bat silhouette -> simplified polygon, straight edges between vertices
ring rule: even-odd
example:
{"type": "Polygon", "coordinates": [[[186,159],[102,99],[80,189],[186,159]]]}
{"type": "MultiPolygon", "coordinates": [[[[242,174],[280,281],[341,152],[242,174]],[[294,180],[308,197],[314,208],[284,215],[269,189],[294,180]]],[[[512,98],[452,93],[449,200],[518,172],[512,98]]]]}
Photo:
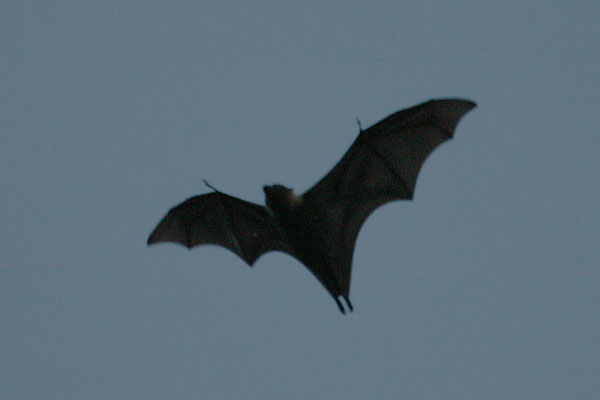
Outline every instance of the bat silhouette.
{"type": "Polygon", "coordinates": [[[232,251],[252,266],[260,256],[269,251],[282,251],[297,259],[309,269],[334,299],[341,312],[346,312],[339,298],[343,297],[349,309],[353,310],[349,295],[353,252],[358,233],[365,220],[376,208],[390,201],[412,199],[418,174],[428,155],[440,144],[451,138],[461,117],[477,105],[472,101],[459,99],[440,99],[429,101],[393,114],[360,133],[349,149],[333,169],[315,185],[301,196],[295,195],[292,190],[282,185],[264,186],[266,207],[242,200],[218,191],[206,183],[214,192],[192,197],[171,209],[149,236],[148,245],[160,242],[174,242],[190,248],[204,244],[212,244],[222,246],[232,251]]]}

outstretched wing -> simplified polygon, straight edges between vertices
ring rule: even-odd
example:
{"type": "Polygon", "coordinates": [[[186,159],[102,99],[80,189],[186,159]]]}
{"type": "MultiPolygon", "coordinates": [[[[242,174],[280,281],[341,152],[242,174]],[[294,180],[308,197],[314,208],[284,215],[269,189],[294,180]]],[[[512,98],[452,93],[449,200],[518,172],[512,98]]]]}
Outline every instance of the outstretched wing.
{"type": "Polygon", "coordinates": [[[361,133],[337,165],[320,181],[302,196],[321,217],[324,225],[323,229],[329,258],[335,266],[337,276],[345,295],[349,295],[352,257],[356,238],[365,219],[378,207],[390,201],[404,199],[412,199],[418,174],[427,156],[439,145],[452,137],[455,129],[462,116],[477,105],[472,101],[458,99],[431,100],[431,101],[394,113],[361,133]]]}
{"type": "Polygon", "coordinates": [[[276,249],[293,255],[288,245],[287,240],[280,227],[265,207],[230,196],[221,192],[216,191],[211,193],[193,197],[171,209],[154,230],[147,240],[148,245],[161,242],[171,242],[178,243],[189,248],[204,244],[213,244],[222,246],[234,252],[251,266],[262,254],[276,249]]]}

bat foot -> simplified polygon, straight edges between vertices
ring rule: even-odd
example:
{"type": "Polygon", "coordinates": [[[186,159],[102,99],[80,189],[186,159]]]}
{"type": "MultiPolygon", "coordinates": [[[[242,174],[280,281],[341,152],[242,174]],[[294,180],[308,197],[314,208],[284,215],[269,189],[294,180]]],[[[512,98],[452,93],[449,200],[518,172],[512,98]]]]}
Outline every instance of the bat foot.
{"type": "MultiPolygon", "coordinates": [[[[342,314],[346,314],[346,311],[343,305],[338,296],[334,297],[334,298],[339,309],[342,314]]],[[[344,299],[348,307],[351,312],[353,311],[353,307],[352,304],[349,299],[348,296],[344,295],[341,295],[344,299]]]]}
{"type": "Polygon", "coordinates": [[[347,304],[349,309],[351,310],[349,311],[353,311],[353,307],[352,304],[349,299],[348,296],[344,295],[343,296],[343,297],[347,304]]]}
{"type": "Polygon", "coordinates": [[[344,314],[346,313],[344,308],[341,302],[338,297],[334,297],[334,298],[339,309],[342,314],[344,314]]]}

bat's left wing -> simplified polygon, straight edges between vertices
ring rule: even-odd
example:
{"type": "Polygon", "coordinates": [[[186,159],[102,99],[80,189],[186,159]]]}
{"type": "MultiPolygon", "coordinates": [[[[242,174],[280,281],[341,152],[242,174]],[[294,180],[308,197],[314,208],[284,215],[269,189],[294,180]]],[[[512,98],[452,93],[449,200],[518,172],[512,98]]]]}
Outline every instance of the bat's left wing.
{"type": "Polygon", "coordinates": [[[263,254],[269,251],[282,251],[294,256],[285,236],[275,219],[265,207],[239,199],[221,192],[216,192],[193,197],[171,209],[154,230],[148,239],[148,245],[161,242],[172,242],[181,244],[191,249],[196,246],[206,244],[211,244],[224,247],[235,253],[251,266],[263,254]]]}
{"type": "Polygon", "coordinates": [[[340,161],[326,176],[302,196],[323,221],[323,229],[327,255],[333,266],[344,295],[349,296],[352,257],[357,235],[366,218],[378,207],[392,200],[412,199],[418,174],[428,155],[439,145],[452,137],[455,129],[462,116],[477,105],[472,101],[458,99],[433,100],[393,114],[360,133],[358,137],[340,161]]]}

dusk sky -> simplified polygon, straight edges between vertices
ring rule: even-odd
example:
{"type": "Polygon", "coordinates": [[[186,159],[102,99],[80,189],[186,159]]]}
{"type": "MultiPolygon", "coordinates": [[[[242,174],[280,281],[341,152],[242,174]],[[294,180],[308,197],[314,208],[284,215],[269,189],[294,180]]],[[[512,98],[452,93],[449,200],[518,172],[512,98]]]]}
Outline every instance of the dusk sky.
{"type": "Polygon", "coordinates": [[[0,399],[600,399],[600,3],[596,1],[244,2],[72,1],[6,1],[0,15],[1,71],[0,134],[0,399]],[[304,193],[338,161],[358,134],[357,117],[365,128],[394,112],[433,98],[463,97],[479,103],[459,124],[454,139],[435,151],[421,170],[413,202],[397,201],[378,209],[360,230],[354,255],[351,297],[355,312],[342,315],[328,293],[301,263],[282,253],[267,253],[251,268],[227,249],[206,245],[189,251],[172,243],[146,247],[146,238],[168,209],[191,196],[208,192],[203,179],[230,195],[264,205],[263,185],[280,183],[304,193]]]}

